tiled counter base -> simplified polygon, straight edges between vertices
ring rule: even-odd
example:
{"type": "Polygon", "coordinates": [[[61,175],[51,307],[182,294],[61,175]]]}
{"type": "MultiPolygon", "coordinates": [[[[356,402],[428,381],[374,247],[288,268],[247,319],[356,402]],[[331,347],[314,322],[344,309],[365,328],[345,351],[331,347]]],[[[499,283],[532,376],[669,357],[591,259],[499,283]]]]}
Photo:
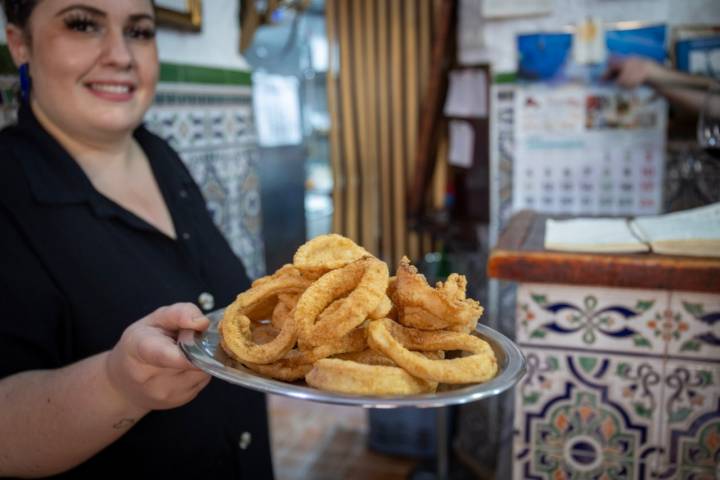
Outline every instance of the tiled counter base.
{"type": "Polygon", "coordinates": [[[516,389],[515,434],[513,448],[513,475],[515,479],[720,479],[720,295],[673,291],[520,283],[517,295],[517,340],[528,359],[528,373],[516,389]]]}

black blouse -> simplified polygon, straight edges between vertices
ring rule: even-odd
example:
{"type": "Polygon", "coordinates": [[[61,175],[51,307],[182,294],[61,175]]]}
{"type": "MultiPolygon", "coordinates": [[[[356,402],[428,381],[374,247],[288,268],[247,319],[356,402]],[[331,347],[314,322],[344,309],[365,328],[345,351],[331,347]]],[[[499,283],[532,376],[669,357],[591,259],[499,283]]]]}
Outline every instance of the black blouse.
{"type": "MultiPolygon", "coordinates": [[[[249,284],[244,268],[210,218],[201,193],[176,153],[163,141],[140,126],[134,135],[146,154],[175,226],[178,238],[174,240],[95,190],[86,175],[68,153],[43,129],[26,104],[20,110],[18,125],[0,131],[0,360],[0,378],[25,370],[58,368],[113,347],[126,327],[160,306],[180,302],[195,302],[207,311],[227,305],[249,284]]],[[[272,478],[267,416],[264,396],[215,379],[190,403],[177,409],[150,412],[123,436],[87,462],[61,477],[65,478],[145,478],[151,475],[162,475],[156,478],[232,478],[259,479],[272,478]]]]}

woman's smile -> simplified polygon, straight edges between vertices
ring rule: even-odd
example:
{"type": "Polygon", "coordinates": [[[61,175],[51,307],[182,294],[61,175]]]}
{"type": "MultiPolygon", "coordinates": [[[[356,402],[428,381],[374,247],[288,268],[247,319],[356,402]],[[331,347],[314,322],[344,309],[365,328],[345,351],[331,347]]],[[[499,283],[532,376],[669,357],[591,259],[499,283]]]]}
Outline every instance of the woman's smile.
{"type": "Polygon", "coordinates": [[[93,81],[85,84],[85,85],[91,93],[101,99],[116,102],[125,102],[131,100],[136,89],[134,84],[127,82],[97,81],[93,81]]]}

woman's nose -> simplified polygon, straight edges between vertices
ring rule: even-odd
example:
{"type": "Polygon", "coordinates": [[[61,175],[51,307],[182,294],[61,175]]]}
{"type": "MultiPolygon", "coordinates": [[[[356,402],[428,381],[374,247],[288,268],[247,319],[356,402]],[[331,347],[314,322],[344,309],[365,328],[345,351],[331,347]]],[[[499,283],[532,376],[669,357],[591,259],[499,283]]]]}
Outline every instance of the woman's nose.
{"type": "Polygon", "coordinates": [[[130,69],[133,64],[134,58],[127,39],[122,30],[111,29],[107,34],[105,38],[103,53],[103,59],[105,63],[121,69],[130,69]]]}

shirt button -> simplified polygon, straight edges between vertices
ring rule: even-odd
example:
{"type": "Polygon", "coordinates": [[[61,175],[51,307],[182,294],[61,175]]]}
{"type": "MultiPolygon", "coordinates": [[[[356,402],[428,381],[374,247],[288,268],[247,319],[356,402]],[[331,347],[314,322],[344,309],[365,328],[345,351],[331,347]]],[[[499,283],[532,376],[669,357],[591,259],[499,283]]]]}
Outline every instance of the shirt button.
{"type": "Polygon", "coordinates": [[[201,308],[206,311],[211,311],[214,307],[214,296],[207,292],[202,292],[198,298],[198,302],[201,308]]]}
{"type": "Polygon", "coordinates": [[[241,434],[240,439],[238,443],[239,448],[242,450],[246,450],[249,446],[251,444],[252,438],[250,433],[246,431],[241,434]]]}
{"type": "Polygon", "coordinates": [[[188,232],[184,232],[183,234],[182,232],[182,237],[184,240],[188,240],[192,237],[191,236],[188,232]]]}
{"type": "Polygon", "coordinates": [[[183,189],[179,191],[179,196],[184,199],[188,197],[188,193],[187,190],[183,189]]]}

